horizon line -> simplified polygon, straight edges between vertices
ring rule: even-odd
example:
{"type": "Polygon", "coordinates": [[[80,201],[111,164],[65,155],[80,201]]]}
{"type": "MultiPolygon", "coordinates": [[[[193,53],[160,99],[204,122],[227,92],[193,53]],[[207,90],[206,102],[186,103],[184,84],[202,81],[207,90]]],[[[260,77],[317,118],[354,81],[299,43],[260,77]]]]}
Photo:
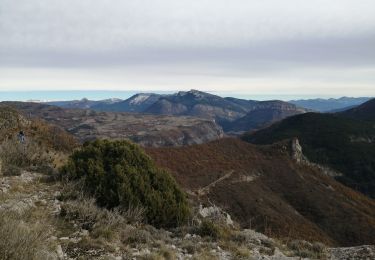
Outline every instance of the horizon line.
{"type": "MultiPolygon", "coordinates": [[[[131,90],[78,90],[21,90],[0,90],[0,94],[8,94],[5,98],[0,97],[0,101],[39,101],[43,100],[54,101],[66,101],[87,99],[94,101],[117,98],[122,99],[126,99],[136,94],[171,94],[181,92],[179,91],[185,92],[196,89],[184,90],[147,90],[143,91],[131,90]],[[57,97],[49,96],[48,94],[52,95],[57,93],[64,94],[71,94],[71,97],[57,97]],[[21,98],[11,98],[15,95],[21,93],[32,95],[21,98]],[[122,95],[122,97],[111,96],[116,93],[122,95]],[[41,92],[44,96],[37,97],[35,94],[40,94],[41,92]],[[101,94],[113,94],[110,96],[101,96],[101,94]],[[90,95],[78,95],[76,94],[86,93],[90,95]]],[[[281,95],[276,93],[252,94],[240,92],[222,91],[205,91],[197,90],[199,91],[220,96],[221,97],[231,97],[249,100],[278,100],[289,101],[298,100],[321,99],[327,100],[331,99],[350,98],[370,98],[375,97],[370,95],[366,96],[330,95],[297,94],[296,95],[290,94],[281,95]]]]}

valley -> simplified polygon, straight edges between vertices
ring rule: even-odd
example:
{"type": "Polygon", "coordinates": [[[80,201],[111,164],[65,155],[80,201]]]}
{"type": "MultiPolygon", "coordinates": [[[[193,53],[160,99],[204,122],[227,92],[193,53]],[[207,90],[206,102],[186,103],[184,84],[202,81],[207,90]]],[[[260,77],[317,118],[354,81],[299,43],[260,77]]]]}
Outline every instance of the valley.
{"type": "Polygon", "coordinates": [[[160,115],[156,116],[152,115],[115,112],[99,112],[91,110],[73,109],[66,109],[42,104],[30,103],[5,102],[2,104],[14,107],[19,110],[26,116],[32,118],[40,118],[47,122],[60,127],[73,135],[82,142],[99,138],[124,139],[124,138],[132,140],[144,146],[176,146],[202,143],[223,137],[223,130],[211,120],[184,116],[180,117],[164,115],[160,115]]]}

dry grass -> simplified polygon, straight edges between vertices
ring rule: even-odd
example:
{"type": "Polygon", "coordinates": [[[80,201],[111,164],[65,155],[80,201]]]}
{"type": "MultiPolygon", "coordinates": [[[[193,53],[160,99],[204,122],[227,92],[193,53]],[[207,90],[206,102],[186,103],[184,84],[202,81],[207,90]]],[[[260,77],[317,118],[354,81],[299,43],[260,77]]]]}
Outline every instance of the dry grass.
{"type": "Polygon", "coordinates": [[[43,149],[32,139],[28,139],[26,143],[22,144],[15,138],[11,139],[8,139],[1,143],[0,148],[0,158],[2,159],[3,169],[3,175],[20,175],[20,170],[16,168],[28,168],[37,167],[39,170],[43,168],[46,169],[50,169],[49,165],[52,163],[52,158],[47,151],[43,149]]]}
{"type": "Polygon", "coordinates": [[[151,233],[145,230],[137,228],[131,227],[127,227],[127,228],[121,231],[121,241],[126,244],[135,245],[144,244],[148,244],[152,242],[153,238],[151,233]]]}
{"type": "Polygon", "coordinates": [[[98,207],[95,202],[96,199],[81,197],[76,200],[70,200],[63,203],[60,214],[63,219],[67,221],[73,221],[79,225],[83,229],[91,231],[90,236],[94,239],[104,239],[110,241],[121,237],[123,231],[130,223],[134,224],[142,222],[144,209],[138,208],[130,208],[126,210],[122,210],[117,208],[110,210],[98,207]]]}
{"type": "Polygon", "coordinates": [[[22,216],[10,211],[0,211],[0,259],[8,259],[21,260],[28,259],[32,260],[43,259],[49,259],[53,256],[48,251],[47,247],[48,243],[47,239],[49,234],[49,232],[45,226],[39,223],[30,224],[21,220],[22,216]]]}
{"type": "Polygon", "coordinates": [[[298,240],[294,240],[290,242],[287,245],[289,249],[293,251],[294,255],[305,258],[318,259],[324,259],[326,256],[326,246],[321,243],[316,242],[312,243],[305,241],[298,240]]]}

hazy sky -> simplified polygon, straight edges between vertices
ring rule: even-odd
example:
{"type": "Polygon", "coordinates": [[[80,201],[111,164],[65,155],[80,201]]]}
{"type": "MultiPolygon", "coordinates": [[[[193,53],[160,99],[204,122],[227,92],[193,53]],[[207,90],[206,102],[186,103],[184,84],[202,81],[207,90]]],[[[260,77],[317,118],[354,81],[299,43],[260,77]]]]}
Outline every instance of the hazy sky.
{"type": "Polygon", "coordinates": [[[375,96],[375,0],[367,0],[188,0],[0,0],[0,90],[87,90],[167,91],[196,89],[232,94],[275,96],[375,96]]]}

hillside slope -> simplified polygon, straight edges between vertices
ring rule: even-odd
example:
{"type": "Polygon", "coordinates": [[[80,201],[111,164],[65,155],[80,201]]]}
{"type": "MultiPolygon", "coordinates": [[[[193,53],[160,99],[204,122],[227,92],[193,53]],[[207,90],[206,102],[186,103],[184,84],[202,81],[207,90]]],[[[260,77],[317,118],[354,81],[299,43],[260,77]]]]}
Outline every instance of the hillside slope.
{"type": "Polygon", "coordinates": [[[281,143],[271,146],[256,146],[237,139],[222,139],[210,143],[186,147],[172,148],[147,149],[148,154],[154,159],[159,166],[167,168],[172,172],[179,183],[196,199],[217,204],[227,210],[244,227],[250,227],[272,236],[280,237],[301,238],[313,241],[320,241],[331,244],[352,245],[371,243],[375,240],[375,205],[374,201],[344,186],[322,173],[319,168],[303,164],[296,163],[291,156],[290,142],[281,143]]]}
{"type": "Polygon", "coordinates": [[[279,123],[275,124],[268,128],[252,133],[246,135],[242,138],[249,142],[257,144],[269,144],[289,138],[298,137],[306,155],[311,161],[325,165],[343,174],[344,175],[335,177],[339,181],[374,198],[375,194],[375,131],[374,124],[330,114],[307,113],[307,114],[300,115],[288,118],[279,123]]]}
{"type": "Polygon", "coordinates": [[[338,113],[338,115],[343,116],[350,118],[356,119],[370,121],[374,121],[375,123],[375,99],[371,99],[363,104],[345,111],[338,113]]]}
{"type": "Polygon", "coordinates": [[[9,139],[15,139],[19,131],[23,131],[26,136],[26,140],[31,139],[41,147],[48,149],[53,149],[59,151],[70,151],[79,144],[78,143],[77,140],[72,136],[68,134],[62,129],[59,127],[47,124],[39,120],[25,117],[20,112],[13,108],[0,104],[0,143],[9,139]]]}

